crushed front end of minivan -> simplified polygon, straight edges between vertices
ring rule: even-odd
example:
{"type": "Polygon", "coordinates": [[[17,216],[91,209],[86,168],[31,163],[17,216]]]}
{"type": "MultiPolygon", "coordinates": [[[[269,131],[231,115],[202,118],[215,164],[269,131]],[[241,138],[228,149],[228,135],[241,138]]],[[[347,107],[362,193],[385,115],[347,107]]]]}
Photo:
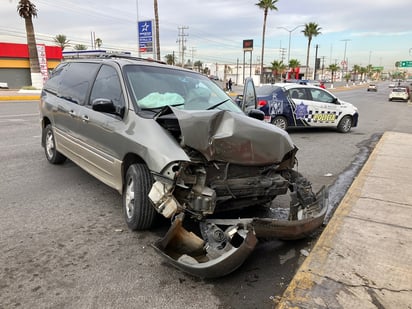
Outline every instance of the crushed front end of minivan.
{"type": "Polygon", "coordinates": [[[167,218],[172,218],[172,224],[165,237],[154,244],[155,249],[168,261],[178,268],[193,275],[206,278],[223,276],[237,269],[251,253],[257,244],[259,237],[274,237],[284,239],[298,239],[309,235],[322,225],[327,206],[326,188],[315,194],[312,190],[311,183],[294,169],[297,149],[287,132],[267,123],[239,114],[223,110],[189,111],[170,107],[155,120],[178,139],[181,146],[189,156],[190,162],[171,162],[163,175],[154,175],[154,183],[150,191],[149,196],[157,211],[167,218]],[[271,207],[273,200],[280,195],[290,195],[290,203],[287,210],[287,216],[282,219],[263,216],[239,217],[240,210],[246,210],[247,215],[253,214],[254,210],[271,207]],[[199,222],[198,227],[187,229],[184,224],[186,220],[190,222],[199,222]],[[228,212],[236,217],[227,219],[228,212]],[[174,175],[171,182],[170,174],[174,175]]]}

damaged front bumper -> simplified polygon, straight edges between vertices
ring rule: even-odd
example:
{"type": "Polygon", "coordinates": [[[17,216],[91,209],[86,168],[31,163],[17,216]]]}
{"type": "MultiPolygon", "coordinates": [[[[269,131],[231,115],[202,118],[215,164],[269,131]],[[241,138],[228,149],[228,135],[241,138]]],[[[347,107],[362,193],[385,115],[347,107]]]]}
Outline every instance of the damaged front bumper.
{"type": "Polygon", "coordinates": [[[213,278],[225,276],[240,267],[254,249],[260,237],[267,237],[283,239],[300,239],[308,236],[319,228],[323,223],[328,204],[327,188],[322,188],[317,194],[314,202],[304,208],[298,210],[294,220],[286,220],[267,218],[212,219],[206,219],[200,223],[200,231],[202,238],[193,233],[186,230],[183,226],[184,213],[176,216],[165,237],[154,244],[156,251],[177,268],[198,277],[207,278],[213,278]]]}

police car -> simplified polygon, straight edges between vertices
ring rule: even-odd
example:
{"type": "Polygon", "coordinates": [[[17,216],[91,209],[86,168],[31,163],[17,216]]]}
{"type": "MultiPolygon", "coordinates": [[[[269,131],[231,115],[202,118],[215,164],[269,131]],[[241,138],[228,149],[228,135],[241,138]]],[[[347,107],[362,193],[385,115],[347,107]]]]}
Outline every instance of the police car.
{"type": "Polygon", "coordinates": [[[256,87],[256,91],[259,109],[265,113],[265,121],[273,124],[285,130],[290,127],[335,127],[339,132],[346,133],[350,131],[352,127],[356,127],[358,122],[358,109],[352,104],[342,101],[326,90],[316,86],[298,84],[294,83],[276,83],[278,84],[263,85],[256,87]]]}

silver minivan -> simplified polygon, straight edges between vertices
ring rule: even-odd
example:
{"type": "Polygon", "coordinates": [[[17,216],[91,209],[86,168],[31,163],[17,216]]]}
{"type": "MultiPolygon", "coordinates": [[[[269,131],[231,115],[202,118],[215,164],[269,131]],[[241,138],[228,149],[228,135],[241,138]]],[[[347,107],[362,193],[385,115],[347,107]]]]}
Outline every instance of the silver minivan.
{"type": "Polygon", "coordinates": [[[297,149],[287,132],[263,121],[263,112],[257,110],[255,89],[252,80],[245,81],[243,99],[239,107],[225,92],[206,76],[192,71],[147,60],[116,55],[91,59],[78,59],[61,63],[53,72],[42,90],[40,108],[43,146],[47,160],[53,164],[62,164],[67,158],[107,185],[115,189],[122,195],[124,218],[130,230],[149,229],[159,222],[159,215],[169,219],[170,228],[164,238],[152,245],[158,252],[178,268],[201,277],[216,277],[228,274],[240,266],[254,248],[259,237],[277,237],[293,239],[305,237],[322,224],[326,209],[326,189],[313,194],[310,182],[294,169],[297,149]],[[270,208],[272,201],[279,195],[290,195],[287,218],[272,218],[265,215],[246,217],[233,212],[246,209],[270,208]],[[199,229],[187,231],[184,222],[189,221],[199,222],[199,229]],[[221,217],[221,213],[233,213],[233,218],[221,217]]]}

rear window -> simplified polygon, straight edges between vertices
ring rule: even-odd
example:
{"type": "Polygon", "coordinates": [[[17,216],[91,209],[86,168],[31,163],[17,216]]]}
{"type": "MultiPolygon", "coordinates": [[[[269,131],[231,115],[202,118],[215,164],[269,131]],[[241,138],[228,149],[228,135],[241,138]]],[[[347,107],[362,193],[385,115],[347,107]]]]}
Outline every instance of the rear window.
{"type": "Polygon", "coordinates": [[[264,85],[256,88],[256,92],[257,96],[266,96],[270,95],[276,90],[280,88],[281,87],[270,85],[264,85]]]}
{"type": "Polygon", "coordinates": [[[54,70],[44,88],[45,90],[53,93],[60,97],[77,104],[84,104],[89,90],[93,82],[95,76],[100,65],[96,63],[73,62],[71,63],[63,63],[54,70]]]}
{"type": "Polygon", "coordinates": [[[396,92],[406,92],[406,89],[404,88],[395,88],[391,91],[396,92]]]}

